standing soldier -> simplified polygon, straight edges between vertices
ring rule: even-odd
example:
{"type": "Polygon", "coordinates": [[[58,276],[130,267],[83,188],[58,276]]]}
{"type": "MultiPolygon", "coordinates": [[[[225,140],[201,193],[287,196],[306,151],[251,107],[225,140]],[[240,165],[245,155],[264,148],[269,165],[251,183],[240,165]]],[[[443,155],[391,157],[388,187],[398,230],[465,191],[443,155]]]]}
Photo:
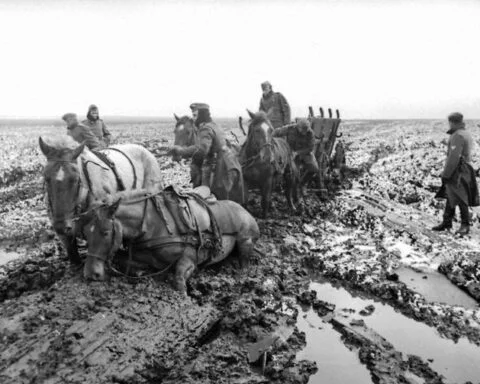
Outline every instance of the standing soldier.
{"type": "Polygon", "coordinates": [[[296,125],[292,125],[281,128],[277,128],[273,133],[273,137],[285,137],[290,147],[296,154],[295,160],[298,165],[303,165],[303,175],[300,183],[303,189],[312,179],[314,177],[319,174],[319,166],[313,153],[314,145],[314,134],[309,121],[305,119],[301,119],[296,125]]]}
{"type": "Polygon", "coordinates": [[[74,140],[80,143],[85,142],[86,146],[91,150],[98,149],[101,145],[98,139],[93,132],[91,128],[78,122],[77,114],[73,113],[67,113],[61,117],[67,124],[67,135],[71,136],[74,140]]]}
{"type": "Polygon", "coordinates": [[[194,103],[190,105],[195,125],[198,129],[197,138],[195,144],[188,147],[173,146],[170,152],[174,155],[188,157],[192,157],[191,174],[194,188],[200,185],[208,186],[217,197],[219,199],[226,199],[233,200],[241,204],[245,203],[244,202],[243,179],[240,165],[236,157],[226,143],[225,136],[223,129],[213,122],[210,114],[209,105],[202,103],[194,103]]]}
{"type": "Polygon", "coordinates": [[[260,100],[259,110],[266,113],[274,128],[281,127],[290,123],[291,121],[291,116],[290,107],[285,97],[279,92],[273,92],[271,83],[267,81],[263,83],[262,82],[261,86],[263,94],[260,100]]]}
{"type": "Polygon", "coordinates": [[[448,116],[449,128],[447,133],[451,135],[448,142],[447,158],[443,172],[441,176],[442,180],[442,187],[435,197],[447,199],[442,223],[432,228],[434,231],[443,231],[452,228],[452,221],[455,215],[455,211],[457,204],[460,208],[461,220],[461,227],[455,234],[465,235],[469,233],[469,206],[476,206],[480,205],[479,201],[478,188],[475,177],[475,173],[471,164],[471,158],[474,142],[469,132],[465,131],[465,125],[463,121],[463,115],[459,113],[453,113],[448,116]]]}
{"type": "Polygon", "coordinates": [[[100,142],[105,144],[105,146],[109,146],[111,139],[111,135],[102,119],[99,118],[99,111],[97,106],[93,104],[89,106],[87,114],[87,119],[83,120],[82,123],[83,124],[91,128],[91,129],[96,136],[100,142]]]}

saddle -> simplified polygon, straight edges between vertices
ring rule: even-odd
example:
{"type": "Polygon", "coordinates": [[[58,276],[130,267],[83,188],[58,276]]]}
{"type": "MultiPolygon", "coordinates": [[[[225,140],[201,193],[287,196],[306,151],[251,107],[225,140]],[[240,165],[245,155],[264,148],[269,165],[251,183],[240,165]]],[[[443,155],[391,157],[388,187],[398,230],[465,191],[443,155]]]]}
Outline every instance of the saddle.
{"type": "Polygon", "coordinates": [[[173,235],[172,224],[176,226],[180,235],[191,238],[193,236],[199,238],[199,248],[206,248],[214,250],[213,257],[222,250],[222,234],[215,217],[210,207],[210,205],[216,202],[216,198],[211,194],[209,188],[204,186],[199,187],[192,191],[181,190],[173,186],[166,187],[163,193],[152,196],[153,203],[157,211],[163,218],[169,233],[173,235]],[[207,231],[203,233],[197,222],[197,220],[193,213],[190,204],[194,201],[205,209],[209,215],[211,225],[207,231]],[[174,223],[169,223],[163,211],[166,208],[173,218],[174,223]]]}

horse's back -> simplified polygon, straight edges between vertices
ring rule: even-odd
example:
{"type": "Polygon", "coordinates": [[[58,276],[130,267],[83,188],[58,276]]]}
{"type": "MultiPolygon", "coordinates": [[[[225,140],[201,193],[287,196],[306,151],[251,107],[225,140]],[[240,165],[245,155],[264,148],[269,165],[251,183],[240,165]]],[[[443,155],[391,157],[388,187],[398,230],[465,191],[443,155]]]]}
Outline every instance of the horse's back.
{"type": "Polygon", "coordinates": [[[217,222],[217,223],[223,234],[236,234],[244,238],[250,237],[256,239],[258,238],[260,233],[257,222],[249,212],[239,204],[230,200],[219,200],[209,205],[209,206],[217,222]]]}
{"type": "Polygon", "coordinates": [[[162,178],[159,165],[154,155],[144,147],[136,144],[117,144],[102,150],[115,165],[116,169],[124,184],[126,189],[149,188],[162,187],[162,178]]]}

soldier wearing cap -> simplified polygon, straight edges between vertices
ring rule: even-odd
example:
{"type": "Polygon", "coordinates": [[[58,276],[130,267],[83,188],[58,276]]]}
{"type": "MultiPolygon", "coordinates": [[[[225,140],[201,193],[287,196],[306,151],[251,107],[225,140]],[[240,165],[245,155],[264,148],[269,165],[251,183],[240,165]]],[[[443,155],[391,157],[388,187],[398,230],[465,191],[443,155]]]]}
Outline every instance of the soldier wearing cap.
{"type": "Polygon", "coordinates": [[[74,113],[67,113],[61,117],[67,124],[67,135],[71,136],[74,140],[80,143],[84,142],[88,148],[92,150],[101,147],[101,144],[98,139],[93,132],[91,128],[80,123],[78,121],[77,115],[74,113]]]}
{"type": "Polygon", "coordinates": [[[290,107],[285,97],[279,92],[273,92],[272,86],[270,82],[266,81],[261,84],[262,92],[262,96],[260,102],[259,110],[266,113],[274,128],[281,127],[290,123],[291,121],[291,116],[290,107]]]}
{"type": "Polygon", "coordinates": [[[208,186],[217,197],[219,199],[228,199],[236,201],[240,203],[244,203],[243,190],[243,178],[241,172],[241,167],[236,157],[227,145],[223,129],[213,122],[210,113],[209,106],[204,103],[194,103],[190,105],[195,125],[198,129],[196,143],[189,147],[174,146],[171,150],[171,154],[187,157],[192,157],[191,172],[193,186],[196,187],[200,185],[208,186]],[[233,188],[236,182],[239,183],[238,188],[233,188]]]}
{"type": "Polygon", "coordinates": [[[435,197],[440,198],[445,198],[447,199],[442,223],[432,228],[434,231],[443,231],[452,228],[452,222],[455,215],[456,205],[460,207],[461,223],[460,229],[455,233],[466,236],[469,232],[469,206],[479,206],[479,201],[478,188],[475,177],[475,173],[471,163],[474,142],[470,134],[465,128],[465,124],[461,113],[456,112],[448,115],[449,129],[447,132],[450,136],[448,143],[447,157],[442,175],[442,187],[435,197]]]}
{"type": "Polygon", "coordinates": [[[99,111],[97,106],[93,104],[89,106],[87,114],[86,119],[82,121],[82,125],[83,124],[91,128],[92,131],[101,143],[102,141],[106,146],[110,145],[111,135],[102,119],[100,119],[99,115],[99,111]]]}
{"type": "Polygon", "coordinates": [[[310,122],[306,119],[300,119],[296,125],[292,125],[276,129],[273,133],[273,137],[285,137],[289,145],[296,154],[295,160],[298,165],[303,165],[304,170],[301,182],[301,186],[306,186],[311,181],[313,177],[319,174],[319,166],[313,153],[314,145],[314,133],[311,127],[310,122]]]}

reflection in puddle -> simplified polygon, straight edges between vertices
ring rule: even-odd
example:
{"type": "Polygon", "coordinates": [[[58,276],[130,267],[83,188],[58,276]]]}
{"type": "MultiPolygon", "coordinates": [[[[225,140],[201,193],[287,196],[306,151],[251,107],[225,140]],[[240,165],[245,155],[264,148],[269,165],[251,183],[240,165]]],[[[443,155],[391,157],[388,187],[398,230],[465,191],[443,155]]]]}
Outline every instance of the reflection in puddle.
{"type": "MultiPolygon", "coordinates": [[[[456,343],[451,340],[442,338],[435,329],[412,319],[408,318],[397,312],[391,307],[375,301],[352,296],[349,292],[342,288],[336,288],[328,283],[311,283],[310,288],[317,292],[317,298],[336,305],[337,313],[345,313],[340,310],[344,308],[353,309],[357,312],[350,316],[356,319],[363,319],[368,327],[372,329],[389,341],[399,352],[420,356],[426,363],[428,359],[433,359],[430,365],[434,370],[446,378],[448,383],[454,383],[470,381],[477,382],[480,376],[480,348],[469,342],[466,338],[462,338],[456,343]],[[369,305],[374,305],[376,310],[369,316],[361,316],[357,313],[369,305]]],[[[311,340],[307,338],[307,346],[309,341],[320,348],[316,340],[311,340]]]]}
{"type": "Polygon", "coordinates": [[[459,288],[450,282],[447,277],[437,272],[419,273],[410,268],[403,267],[394,271],[398,274],[400,280],[413,290],[421,294],[427,300],[431,302],[436,302],[448,304],[454,306],[461,306],[465,308],[477,308],[478,304],[477,301],[459,288]]]}
{"type": "Polygon", "coordinates": [[[306,347],[297,354],[297,360],[307,359],[316,362],[318,369],[317,373],[311,376],[308,382],[310,384],[322,384],[326,383],[331,384],[356,383],[360,384],[364,383],[371,384],[370,374],[365,366],[361,364],[356,351],[350,351],[341,340],[341,334],[335,331],[330,323],[323,322],[319,316],[311,309],[306,312],[299,308],[299,312],[296,324],[299,330],[305,332],[306,336],[306,347]]]}

